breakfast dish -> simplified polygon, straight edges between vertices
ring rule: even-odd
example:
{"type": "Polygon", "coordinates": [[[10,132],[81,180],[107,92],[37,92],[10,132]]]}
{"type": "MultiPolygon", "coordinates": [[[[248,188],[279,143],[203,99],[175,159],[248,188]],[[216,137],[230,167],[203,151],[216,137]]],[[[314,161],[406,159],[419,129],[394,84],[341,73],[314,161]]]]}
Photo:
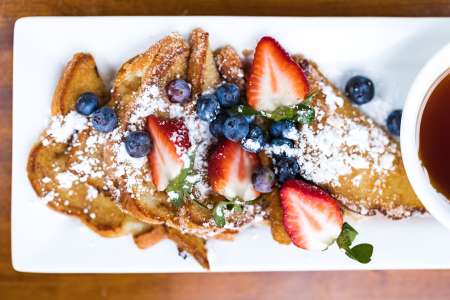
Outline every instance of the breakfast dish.
{"type": "Polygon", "coordinates": [[[300,55],[289,55],[273,37],[262,37],[251,54],[243,58],[229,45],[213,51],[210,44],[209,34],[201,29],[194,29],[187,40],[177,32],[166,36],[142,53],[125,62],[117,71],[110,94],[106,92],[92,56],[88,54],[76,54],[66,68],[57,86],[52,102],[52,116],[50,124],[30,153],[27,170],[29,179],[36,193],[53,209],[76,217],[100,235],[110,237],[132,234],[138,248],[149,248],[165,238],[174,241],[180,250],[188,252],[205,268],[209,268],[206,241],[212,239],[232,240],[239,232],[257,223],[265,222],[270,225],[273,238],[281,244],[292,244],[306,250],[325,250],[334,242],[351,258],[362,263],[370,262],[373,248],[368,244],[351,245],[357,232],[345,221],[345,211],[351,211],[363,215],[381,214],[394,220],[425,212],[407,180],[398,143],[386,130],[362,113],[355,105],[370,100],[370,81],[361,78],[350,84],[346,96],[320,72],[316,64],[300,55]],[[364,87],[369,93],[358,94],[364,87]]]}

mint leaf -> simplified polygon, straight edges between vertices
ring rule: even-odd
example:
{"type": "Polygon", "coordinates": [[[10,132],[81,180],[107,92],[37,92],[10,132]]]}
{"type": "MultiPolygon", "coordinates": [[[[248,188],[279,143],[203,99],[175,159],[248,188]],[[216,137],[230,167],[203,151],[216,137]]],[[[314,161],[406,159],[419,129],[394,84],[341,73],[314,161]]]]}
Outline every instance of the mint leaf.
{"type": "Polygon", "coordinates": [[[294,119],[296,115],[296,112],[294,107],[282,106],[280,107],[279,107],[274,111],[270,113],[267,113],[268,117],[275,121],[288,120],[294,119]]]}
{"type": "Polygon", "coordinates": [[[225,214],[226,206],[230,203],[228,202],[222,201],[215,206],[213,210],[213,218],[216,225],[216,226],[220,227],[224,227],[226,222],[225,221],[225,214]]]}
{"type": "Polygon", "coordinates": [[[315,110],[311,107],[309,105],[303,104],[299,104],[298,106],[297,104],[296,116],[295,120],[300,123],[303,124],[311,124],[315,118],[315,110]]]}
{"type": "Polygon", "coordinates": [[[171,181],[169,183],[166,189],[168,195],[170,200],[175,206],[179,208],[183,203],[184,199],[189,195],[192,189],[192,184],[185,179],[192,174],[192,168],[186,168],[181,170],[180,174],[171,181]]]}
{"type": "Polygon", "coordinates": [[[354,228],[347,223],[345,222],[343,225],[342,230],[336,241],[339,248],[347,250],[349,249],[352,243],[356,237],[358,233],[354,228]]]}
{"type": "Polygon", "coordinates": [[[241,114],[245,116],[262,115],[259,112],[248,106],[243,105],[240,105],[233,107],[229,110],[232,112],[241,114]]]}
{"type": "Polygon", "coordinates": [[[339,248],[345,250],[345,254],[350,258],[355,260],[361,263],[365,264],[371,261],[371,259],[373,252],[373,246],[369,244],[365,243],[356,245],[357,246],[351,247],[351,246],[356,237],[358,233],[352,226],[345,222],[343,225],[341,232],[337,238],[336,242],[339,248]]]}
{"type": "Polygon", "coordinates": [[[371,244],[363,243],[364,244],[359,244],[355,246],[348,251],[346,251],[347,256],[361,263],[366,264],[370,262],[371,261],[371,257],[373,253],[373,247],[371,244]]]}
{"type": "Polygon", "coordinates": [[[190,163],[188,167],[181,170],[180,174],[172,180],[169,183],[165,191],[166,191],[168,195],[170,200],[177,208],[181,207],[185,199],[192,196],[192,192],[193,182],[187,180],[187,177],[194,174],[193,166],[195,157],[194,156],[197,151],[193,151],[193,153],[189,157],[190,163]]]}

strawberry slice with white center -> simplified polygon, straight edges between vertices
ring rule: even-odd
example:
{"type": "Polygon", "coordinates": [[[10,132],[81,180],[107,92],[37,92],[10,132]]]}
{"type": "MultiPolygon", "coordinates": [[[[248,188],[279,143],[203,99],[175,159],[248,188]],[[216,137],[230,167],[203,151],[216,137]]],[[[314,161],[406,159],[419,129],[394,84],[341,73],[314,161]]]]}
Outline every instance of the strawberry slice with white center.
{"type": "Polygon", "coordinates": [[[281,106],[288,106],[297,104],[305,99],[309,90],[307,79],[302,69],[289,55],[274,38],[265,36],[258,43],[255,52],[250,75],[247,85],[247,97],[248,105],[257,110],[271,112],[281,106]]]}
{"type": "Polygon", "coordinates": [[[161,119],[153,115],[147,117],[147,129],[153,141],[153,147],[148,156],[149,164],[153,182],[155,185],[158,191],[164,191],[171,180],[178,176],[184,167],[187,156],[186,153],[191,145],[189,138],[188,131],[184,123],[181,119],[161,119]]]}
{"type": "Polygon", "coordinates": [[[323,250],[336,240],[340,233],[343,225],[343,217],[342,212],[336,200],[323,190],[316,186],[305,182],[301,180],[296,180],[292,179],[285,182],[280,191],[280,197],[283,210],[283,220],[284,226],[293,243],[298,247],[309,250],[323,250]]]}
{"type": "Polygon", "coordinates": [[[259,158],[256,154],[245,151],[240,144],[229,140],[223,140],[218,144],[209,157],[208,162],[208,174],[209,182],[213,190],[231,201],[237,198],[244,201],[252,201],[261,194],[255,190],[252,183],[252,175],[255,170],[260,164],[259,158]]]}

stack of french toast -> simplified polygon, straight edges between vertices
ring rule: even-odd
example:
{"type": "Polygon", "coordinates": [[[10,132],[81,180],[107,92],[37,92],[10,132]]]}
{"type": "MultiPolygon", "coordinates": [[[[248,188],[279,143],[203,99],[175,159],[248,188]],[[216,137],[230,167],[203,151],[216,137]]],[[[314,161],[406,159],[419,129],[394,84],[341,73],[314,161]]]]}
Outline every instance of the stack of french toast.
{"type": "Polygon", "coordinates": [[[397,141],[382,128],[358,110],[318,69],[316,64],[300,55],[290,56],[272,37],[261,38],[251,57],[242,58],[230,45],[213,51],[210,43],[209,34],[201,29],[193,29],[188,40],[176,33],[166,36],[144,52],[126,61],[117,72],[109,93],[100,77],[93,56],[86,53],[76,53],[63,71],[52,98],[50,123],[31,151],[28,161],[28,177],[36,193],[51,209],[76,217],[101,236],[114,237],[131,234],[137,246],[145,249],[166,238],[175,242],[179,250],[189,252],[204,268],[209,269],[206,245],[208,239],[232,240],[235,234],[258,222],[265,222],[271,226],[273,238],[281,244],[293,244],[306,250],[323,250],[337,239],[343,228],[345,210],[372,216],[377,212],[398,220],[424,210],[407,180],[397,141]],[[272,137],[274,124],[288,121],[292,126],[272,137]]]}

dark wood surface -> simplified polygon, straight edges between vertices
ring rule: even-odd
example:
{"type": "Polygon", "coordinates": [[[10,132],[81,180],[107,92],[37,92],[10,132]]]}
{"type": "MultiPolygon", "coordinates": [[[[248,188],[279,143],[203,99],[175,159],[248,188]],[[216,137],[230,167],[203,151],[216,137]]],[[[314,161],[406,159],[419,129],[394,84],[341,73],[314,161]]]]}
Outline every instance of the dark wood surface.
{"type": "Polygon", "coordinates": [[[19,17],[37,15],[238,15],[343,16],[450,16],[450,0],[388,0],[384,1],[368,0],[339,1],[335,0],[247,0],[243,1],[209,0],[155,0],[151,1],[127,0],[104,1],[98,0],[85,1],[77,0],[46,1],[42,0],[24,1],[12,1],[0,0],[0,220],[0,299],[121,299],[312,299],[450,299],[450,271],[389,271],[325,272],[263,273],[212,274],[107,275],[44,275],[17,273],[12,269],[10,247],[10,214],[12,106],[12,46],[14,21],[19,17]]]}

